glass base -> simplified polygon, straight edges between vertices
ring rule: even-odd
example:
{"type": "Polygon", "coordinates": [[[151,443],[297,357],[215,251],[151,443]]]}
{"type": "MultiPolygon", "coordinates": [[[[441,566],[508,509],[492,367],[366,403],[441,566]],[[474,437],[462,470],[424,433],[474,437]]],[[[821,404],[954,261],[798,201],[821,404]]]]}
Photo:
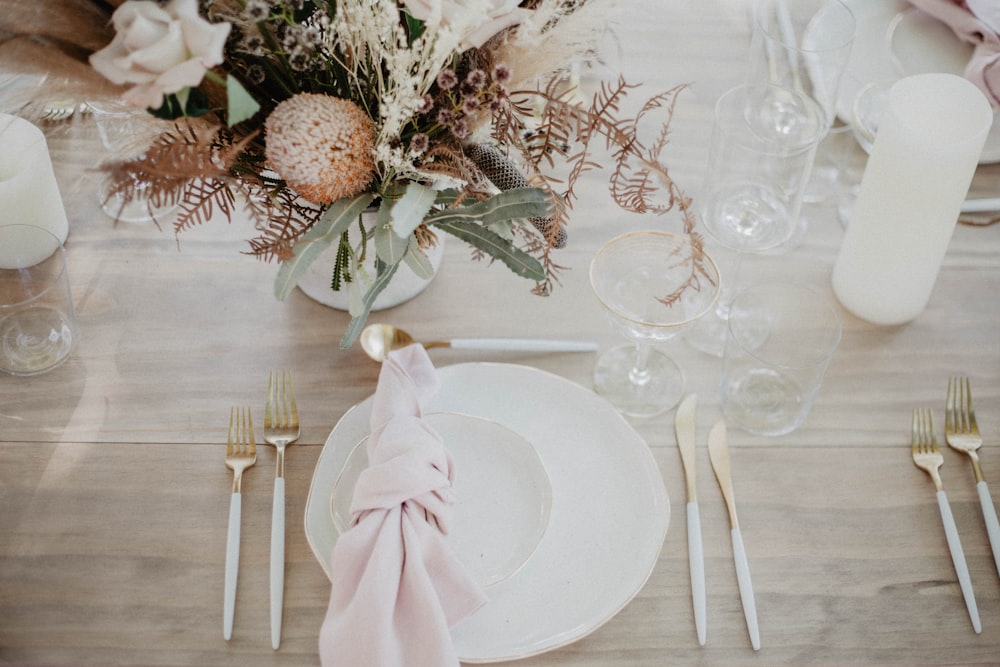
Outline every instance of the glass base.
{"type": "Polygon", "coordinates": [[[804,421],[809,409],[810,398],[803,395],[801,388],[795,381],[776,372],[765,369],[753,369],[745,372],[730,371],[730,376],[724,379],[722,402],[723,413],[731,425],[757,435],[772,436],[784,435],[797,429],[804,421]]]}
{"type": "Polygon", "coordinates": [[[658,415],[675,407],[682,397],[685,383],[682,370],[669,356],[656,350],[649,350],[645,375],[633,382],[633,370],[636,359],[636,349],[631,344],[610,349],[600,356],[594,370],[594,387],[596,392],[607,400],[624,415],[635,417],[650,417],[658,415]]]}
{"type": "Polygon", "coordinates": [[[155,205],[149,198],[144,195],[142,187],[136,186],[132,199],[127,199],[123,196],[109,193],[110,185],[106,180],[102,185],[99,195],[102,209],[106,214],[119,222],[124,222],[136,224],[153,223],[175,212],[180,206],[180,201],[172,200],[155,205]]]}
{"type": "Polygon", "coordinates": [[[25,376],[39,374],[54,368],[66,360],[72,350],[74,338],[71,320],[63,313],[50,307],[39,307],[28,309],[11,315],[0,321],[0,370],[15,375],[25,376]]]}

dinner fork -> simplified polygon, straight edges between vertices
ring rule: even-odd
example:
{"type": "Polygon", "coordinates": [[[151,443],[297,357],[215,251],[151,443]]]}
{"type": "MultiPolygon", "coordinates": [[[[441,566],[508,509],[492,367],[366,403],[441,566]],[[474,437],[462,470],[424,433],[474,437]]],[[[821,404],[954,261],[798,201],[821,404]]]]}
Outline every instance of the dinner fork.
{"type": "Polygon", "coordinates": [[[944,490],[938,469],[943,465],[944,459],[934,434],[933,418],[930,409],[914,409],[912,420],[912,457],[915,465],[929,473],[935,485],[940,513],[953,563],[961,588],[972,624],[976,633],[981,633],[981,625],[978,611],[964,554],[951,510],[944,490]]]}
{"type": "Polygon", "coordinates": [[[286,371],[280,374],[270,372],[264,420],[264,441],[276,447],[277,451],[272,516],[270,577],[271,647],[276,651],[280,645],[283,603],[285,535],[284,455],[286,446],[298,439],[300,433],[299,420],[291,373],[286,371]]]}
{"type": "Polygon", "coordinates": [[[238,408],[234,406],[231,410],[225,461],[227,467],[234,471],[227,538],[226,562],[224,592],[224,639],[229,640],[232,634],[236,589],[239,561],[241,512],[241,484],[243,472],[256,463],[256,448],[250,408],[238,408]]]}
{"type": "Polygon", "coordinates": [[[982,510],[997,570],[1000,574],[1000,525],[987,484],[983,476],[977,451],[981,446],[983,441],[978,428],[972,401],[970,382],[968,377],[949,379],[946,403],[946,441],[949,446],[968,455],[972,463],[982,510]]]}

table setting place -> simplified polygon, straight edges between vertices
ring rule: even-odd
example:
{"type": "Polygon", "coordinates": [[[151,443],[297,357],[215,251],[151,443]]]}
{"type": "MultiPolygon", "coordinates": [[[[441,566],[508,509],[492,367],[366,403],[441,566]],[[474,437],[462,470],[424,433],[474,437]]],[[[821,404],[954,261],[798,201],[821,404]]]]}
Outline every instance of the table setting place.
{"type": "Polygon", "coordinates": [[[1000,473],[1000,170],[1000,4],[992,0],[723,0],[655,5],[631,0],[11,0],[0,21],[0,500],[0,664],[315,664],[337,666],[769,664],[1000,664],[1000,522],[987,480],[1000,473]]]}

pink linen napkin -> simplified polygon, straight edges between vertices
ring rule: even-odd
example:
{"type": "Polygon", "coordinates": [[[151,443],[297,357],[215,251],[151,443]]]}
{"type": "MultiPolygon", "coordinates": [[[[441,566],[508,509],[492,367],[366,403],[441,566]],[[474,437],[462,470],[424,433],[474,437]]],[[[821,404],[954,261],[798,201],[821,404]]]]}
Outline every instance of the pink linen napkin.
{"type": "Polygon", "coordinates": [[[438,375],[423,347],[416,344],[390,354],[383,364],[373,402],[371,421],[372,433],[366,444],[370,466],[360,474],[352,501],[352,526],[336,541],[331,564],[332,591],[328,610],[319,634],[321,665],[353,667],[427,666],[459,665],[448,628],[478,610],[487,599],[453,554],[445,540],[455,502],[452,486],[455,472],[452,457],[439,436],[422,418],[424,408],[439,389],[438,375]]]}
{"type": "Polygon", "coordinates": [[[969,62],[964,72],[965,77],[982,90],[994,108],[1000,107],[1000,4],[995,0],[908,0],[915,6],[948,25],[959,38],[975,47],[969,62]]]}

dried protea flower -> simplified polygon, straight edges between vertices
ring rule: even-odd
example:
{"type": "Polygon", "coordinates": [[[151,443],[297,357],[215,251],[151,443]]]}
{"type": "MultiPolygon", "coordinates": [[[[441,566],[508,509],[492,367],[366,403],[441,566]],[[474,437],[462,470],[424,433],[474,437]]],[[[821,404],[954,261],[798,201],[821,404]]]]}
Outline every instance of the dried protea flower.
{"type": "MultiPolygon", "coordinates": [[[[490,144],[476,144],[467,149],[468,156],[482,173],[501,191],[505,191],[521,187],[528,187],[530,183],[513,162],[508,159],[499,148],[490,144]]],[[[553,222],[552,218],[533,217],[528,221],[546,237],[553,222]]],[[[564,248],[568,239],[564,229],[559,229],[553,247],[564,248]]]]}
{"type": "Polygon", "coordinates": [[[326,95],[303,93],[284,100],[271,113],[265,122],[266,138],[266,158],[271,168],[291,187],[303,197],[318,204],[328,204],[340,199],[358,194],[367,188],[375,172],[374,151],[376,129],[374,123],[362,109],[351,101],[326,95]]]}

